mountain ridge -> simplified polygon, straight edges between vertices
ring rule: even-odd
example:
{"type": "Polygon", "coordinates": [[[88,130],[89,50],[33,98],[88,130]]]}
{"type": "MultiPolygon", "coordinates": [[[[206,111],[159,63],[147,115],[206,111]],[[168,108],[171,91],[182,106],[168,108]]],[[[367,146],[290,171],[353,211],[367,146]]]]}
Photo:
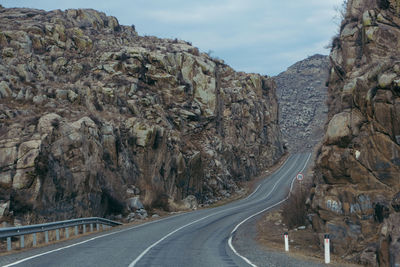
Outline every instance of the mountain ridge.
{"type": "Polygon", "coordinates": [[[273,77],[277,84],[277,93],[279,105],[279,119],[282,132],[286,144],[291,152],[310,151],[323,139],[323,126],[327,118],[327,104],[326,106],[327,91],[326,82],[328,78],[329,70],[329,60],[327,56],[316,54],[294,64],[285,71],[274,77],[273,77]]]}

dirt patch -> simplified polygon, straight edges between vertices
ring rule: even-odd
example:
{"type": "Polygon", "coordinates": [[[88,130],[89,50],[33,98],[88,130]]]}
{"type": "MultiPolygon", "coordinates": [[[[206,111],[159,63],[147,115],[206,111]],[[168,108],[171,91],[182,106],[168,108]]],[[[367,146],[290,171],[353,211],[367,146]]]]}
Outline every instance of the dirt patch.
{"type": "MultiPolygon", "coordinates": [[[[301,259],[315,261],[322,263],[324,263],[324,251],[319,242],[320,238],[322,238],[309,227],[302,229],[297,228],[290,230],[287,227],[282,221],[282,210],[278,208],[267,213],[257,221],[257,238],[256,240],[260,245],[277,252],[284,252],[284,233],[288,231],[289,241],[289,246],[290,256],[301,259]]],[[[331,262],[333,266],[360,266],[362,265],[350,264],[339,257],[331,254],[331,262]]]]}
{"type": "MultiPolygon", "coordinates": [[[[284,217],[291,217],[283,214],[285,205],[295,202],[289,200],[276,208],[265,213],[257,222],[257,236],[256,240],[260,245],[277,252],[284,252],[284,233],[288,231],[289,241],[289,247],[290,255],[296,258],[324,263],[324,257],[323,238],[322,234],[315,233],[312,229],[311,225],[304,223],[304,225],[297,225],[289,229],[284,217]]],[[[310,163],[307,168],[303,171],[304,179],[301,184],[297,181],[295,181],[291,197],[301,195],[310,188],[313,183],[313,162],[315,162],[315,148],[310,163]]],[[[360,265],[352,264],[344,261],[343,259],[335,255],[331,254],[331,265],[336,266],[362,266],[360,265]]]]}

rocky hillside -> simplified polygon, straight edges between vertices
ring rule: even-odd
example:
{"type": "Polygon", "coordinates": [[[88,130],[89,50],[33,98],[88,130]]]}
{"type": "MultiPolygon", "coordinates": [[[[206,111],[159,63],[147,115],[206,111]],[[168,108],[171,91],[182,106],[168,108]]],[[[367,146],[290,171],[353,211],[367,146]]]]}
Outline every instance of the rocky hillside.
{"type": "Polygon", "coordinates": [[[329,121],[327,125],[324,143],[319,152],[317,160],[317,185],[312,192],[312,221],[314,229],[321,233],[326,232],[331,234],[332,240],[333,252],[341,256],[366,265],[378,266],[400,266],[400,85],[400,2],[392,0],[349,0],[346,16],[341,26],[340,35],[334,39],[333,46],[330,56],[333,65],[329,80],[329,121]]]}
{"type": "Polygon", "coordinates": [[[317,143],[321,141],[324,134],[323,126],[326,120],[327,114],[327,108],[326,104],[327,92],[326,82],[328,78],[329,70],[329,57],[317,54],[294,64],[285,71],[274,77],[277,84],[277,93],[279,105],[279,118],[282,134],[289,150],[295,152],[307,150],[311,150],[317,143]]]}
{"type": "Polygon", "coordinates": [[[146,213],[138,200],[148,209],[154,208],[173,209],[177,202],[187,197],[204,204],[210,204],[239,190],[237,182],[248,180],[276,162],[284,154],[278,122],[275,84],[271,78],[236,72],[221,61],[211,58],[186,42],[138,36],[133,26],[121,26],[115,18],[93,10],[73,10],[45,12],[41,10],[0,8],[0,221],[28,223],[85,216],[107,216],[118,215],[131,220],[146,213]]]}

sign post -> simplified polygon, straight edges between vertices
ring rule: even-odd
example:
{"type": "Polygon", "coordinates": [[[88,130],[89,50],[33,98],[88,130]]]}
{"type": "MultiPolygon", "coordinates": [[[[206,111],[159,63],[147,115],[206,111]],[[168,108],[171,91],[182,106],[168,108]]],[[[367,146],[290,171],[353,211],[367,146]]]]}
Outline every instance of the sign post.
{"type": "Polygon", "coordinates": [[[296,175],[296,179],[299,181],[300,187],[301,192],[303,190],[302,187],[302,180],[304,179],[304,175],[300,172],[296,175]]]}

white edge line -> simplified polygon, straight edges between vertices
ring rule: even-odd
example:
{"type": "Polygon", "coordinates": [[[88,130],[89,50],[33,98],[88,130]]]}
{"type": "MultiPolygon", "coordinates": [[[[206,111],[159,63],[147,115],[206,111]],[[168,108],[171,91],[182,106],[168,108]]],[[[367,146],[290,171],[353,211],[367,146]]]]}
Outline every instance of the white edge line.
{"type": "MultiPolygon", "coordinates": [[[[114,233],[109,233],[104,235],[92,238],[89,239],[78,243],[73,244],[63,247],[49,251],[35,255],[31,256],[15,262],[2,266],[5,267],[16,265],[21,263],[38,257],[55,252],[62,250],[78,245],[86,243],[92,241],[101,237],[103,237],[117,233],[118,232],[112,232],[114,233]]],[[[117,231],[120,232],[122,231],[117,231]]]]}
{"type": "Polygon", "coordinates": [[[249,199],[251,196],[257,192],[261,185],[262,184],[258,185],[258,187],[249,195],[245,198],[245,200],[249,199]]]}
{"type": "Polygon", "coordinates": [[[234,253],[241,258],[247,263],[251,266],[254,267],[258,267],[250,261],[250,260],[245,257],[241,255],[237,252],[232,244],[232,235],[231,235],[228,241],[229,246],[234,253]]]}
{"type": "Polygon", "coordinates": [[[169,233],[145,249],[128,267],[132,267],[136,265],[145,255],[146,254],[154,247],[170,236],[179,231],[191,225],[201,221],[212,216],[217,215],[224,212],[234,209],[236,209],[239,207],[243,206],[243,204],[238,206],[237,206],[226,209],[213,213],[182,226],[169,233]]]}
{"type": "Polygon", "coordinates": [[[110,233],[105,234],[88,239],[80,242],[69,245],[63,247],[48,251],[28,257],[8,264],[3,266],[4,267],[8,267],[16,265],[35,258],[66,249],[72,247],[86,243],[100,238],[108,236],[127,231],[137,228],[138,228],[158,222],[166,220],[172,218],[180,216],[187,213],[184,213],[172,216],[171,216],[157,220],[146,223],[123,229],[110,233]]]}
{"type": "MultiPolygon", "coordinates": [[[[197,220],[182,226],[169,233],[145,249],[128,267],[132,267],[136,265],[145,255],[146,254],[154,247],[170,236],[184,228],[193,224],[201,221],[207,218],[221,213],[224,212],[241,207],[239,206],[235,207],[233,207],[216,212],[201,218],[197,220]]],[[[260,184],[253,193],[246,198],[247,199],[248,198],[258,190],[261,185],[262,184],[260,184]]],[[[250,264],[251,264],[247,259],[243,259],[250,264]]],[[[278,172],[282,167],[278,169],[278,172]]]]}
{"type": "MultiPolygon", "coordinates": [[[[257,266],[248,259],[237,252],[232,243],[232,237],[233,235],[241,225],[250,219],[274,207],[284,202],[289,198],[293,188],[293,184],[296,178],[295,176],[292,180],[290,190],[286,198],[252,215],[248,217],[235,226],[235,227],[232,231],[230,237],[228,241],[228,244],[230,248],[236,255],[242,259],[252,267],[256,267],[257,266]]],[[[311,152],[301,171],[299,172],[301,172],[305,169],[312,154],[311,152]]],[[[270,192],[267,196],[268,197],[274,189],[275,185],[282,179],[279,179],[270,192]]]]}
{"type": "MultiPolygon", "coordinates": [[[[2,267],[8,267],[16,265],[35,258],[39,257],[59,251],[72,247],[86,243],[100,238],[119,233],[131,230],[136,228],[143,227],[147,225],[173,218],[183,215],[188,213],[184,213],[173,216],[171,216],[150,222],[124,229],[110,233],[91,238],[86,240],[56,249],[48,251],[28,257],[8,264],[2,267]]],[[[189,224],[183,226],[170,233],[166,236],[154,243],[139,255],[129,266],[133,266],[152,248],[158,244],[166,238],[176,232],[192,224],[193,223],[198,222],[209,217],[231,209],[236,208],[237,207],[232,207],[232,208],[218,212],[212,214],[197,220],[189,224]]],[[[256,190],[262,185],[260,184],[256,190]]]]}
{"type": "MultiPolygon", "coordinates": [[[[290,157],[288,157],[285,161],[277,170],[270,174],[265,177],[267,178],[275,174],[281,170],[290,157]]],[[[256,193],[262,184],[261,182],[254,191],[248,196],[243,200],[245,200],[249,199],[252,195],[256,193]]]]}
{"type": "Polygon", "coordinates": [[[132,267],[136,265],[141,259],[144,255],[148,253],[149,249],[150,250],[157,245],[170,236],[184,228],[186,228],[186,227],[201,221],[207,218],[220,213],[224,211],[219,211],[221,212],[214,213],[201,218],[197,220],[191,222],[176,229],[155,242],[144,250],[129,266],[130,267],[132,267]]]}
{"type": "MultiPolygon", "coordinates": [[[[8,267],[16,265],[35,258],[49,254],[82,244],[104,237],[131,230],[136,228],[143,227],[147,225],[166,220],[175,217],[183,215],[188,213],[183,213],[181,214],[146,223],[128,228],[95,237],[76,243],[56,249],[42,253],[31,256],[8,264],[2,267],[8,267]]],[[[149,250],[173,234],[186,227],[203,220],[207,218],[232,209],[236,208],[238,207],[233,207],[228,209],[217,212],[204,217],[185,225],[171,232],[150,246],[137,257],[128,267],[133,267],[149,250]]],[[[253,266],[251,262],[246,258],[242,256],[238,253],[236,251],[231,243],[231,236],[229,239],[230,246],[234,253],[240,257],[244,260],[249,264],[253,266]]],[[[243,223],[252,217],[257,215],[266,210],[264,210],[256,214],[255,214],[243,221],[235,227],[235,230],[231,234],[243,223]]],[[[272,192],[276,185],[276,183],[273,188],[268,195],[272,192]]],[[[255,191],[262,185],[260,184],[255,191]]],[[[283,167],[281,166],[278,171],[283,167]]],[[[278,182],[281,180],[279,178],[278,182]]],[[[281,204],[278,203],[274,205],[281,204]]],[[[274,206],[268,207],[270,208],[274,206]]]]}

